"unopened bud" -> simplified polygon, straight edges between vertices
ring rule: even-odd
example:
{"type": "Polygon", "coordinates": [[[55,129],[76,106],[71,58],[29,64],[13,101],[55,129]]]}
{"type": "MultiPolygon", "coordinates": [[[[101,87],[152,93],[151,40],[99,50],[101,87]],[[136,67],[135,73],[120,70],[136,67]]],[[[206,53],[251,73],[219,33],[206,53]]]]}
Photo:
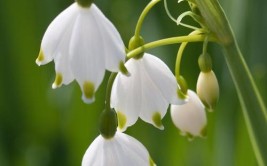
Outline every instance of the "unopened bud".
{"type": "Polygon", "coordinates": [[[209,72],[200,72],[197,83],[197,93],[199,97],[202,101],[205,106],[210,110],[208,111],[213,111],[217,103],[219,96],[219,87],[217,79],[213,71],[212,70],[209,72]]]}

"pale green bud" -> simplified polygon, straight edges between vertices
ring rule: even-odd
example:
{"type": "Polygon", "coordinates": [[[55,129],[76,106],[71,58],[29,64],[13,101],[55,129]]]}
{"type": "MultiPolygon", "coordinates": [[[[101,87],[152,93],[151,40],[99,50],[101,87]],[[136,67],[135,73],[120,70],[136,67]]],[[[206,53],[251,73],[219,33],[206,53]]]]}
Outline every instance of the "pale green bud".
{"type": "Polygon", "coordinates": [[[197,93],[199,97],[206,107],[207,109],[208,107],[209,111],[213,111],[217,103],[219,96],[219,85],[216,76],[212,70],[209,72],[200,72],[197,83],[197,93]]]}

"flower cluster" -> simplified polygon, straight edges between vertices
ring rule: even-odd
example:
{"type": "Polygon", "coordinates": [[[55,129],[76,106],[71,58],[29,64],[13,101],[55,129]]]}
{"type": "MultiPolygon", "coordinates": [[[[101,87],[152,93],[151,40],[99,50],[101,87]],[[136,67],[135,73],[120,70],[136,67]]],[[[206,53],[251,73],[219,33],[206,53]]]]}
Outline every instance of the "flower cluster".
{"type": "MultiPolygon", "coordinates": [[[[191,90],[188,90],[185,82],[180,80],[181,76],[176,73],[176,77],[162,60],[153,55],[144,52],[144,40],[139,34],[141,23],[147,12],[143,12],[140,17],[135,35],[129,42],[129,48],[126,49],[120,35],[114,26],[103,14],[91,0],[78,0],[55,18],[47,29],[42,40],[40,53],[36,61],[38,65],[47,64],[53,60],[55,64],[56,78],[51,88],[58,88],[63,84],[68,84],[75,79],[79,84],[83,94],[82,98],[85,103],[92,103],[94,100],[94,94],[103,80],[106,69],[118,75],[111,75],[107,90],[106,107],[101,116],[100,125],[100,135],[93,142],[86,151],[82,161],[82,166],[99,166],[110,165],[114,166],[135,165],[155,165],[148,152],[144,146],[134,138],[123,133],[128,127],[136,123],[139,117],[144,121],[151,124],[157,128],[165,129],[161,121],[167,112],[169,105],[171,105],[170,109],[171,117],[176,127],[180,130],[182,135],[186,135],[191,139],[196,136],[203,137],[206,135],[206,129],[207,121],[205,108],[213,110],[218,99],[219,92],[218,83],[215,75],[211,68],[211,59],[205,51],[199,58],[199,64],[201,71],[197,84],[197,94],[191,90]],[[135,55],[126,61],[126,50],[135,55]]],[[[146,7],[144,11],[148,10],[160,0],[154,0],[146,7]]]]}

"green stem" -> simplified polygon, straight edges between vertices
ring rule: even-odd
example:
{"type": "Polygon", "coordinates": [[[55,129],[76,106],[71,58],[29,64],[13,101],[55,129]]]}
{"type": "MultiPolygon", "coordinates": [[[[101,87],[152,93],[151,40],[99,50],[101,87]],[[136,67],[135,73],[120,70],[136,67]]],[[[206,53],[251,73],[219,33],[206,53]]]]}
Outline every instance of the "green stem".
{"type": "Polygon", "coordinates": [[[267,165],[267,155],[266,157],[267,151],[267,121],[266,108],[250,72],[237,45],[236,43],[229,46],[224,46],[225,54],[225,58],[235,84],[240,102],[242,107],[245,120],[253,147],[255,152],[256,157],[259,165],[263,166],[267,165]]]}
{"type": "Polygon", "coordinates": [[[217,0],[195,0],[195,2],[200,11],[200,12],[206,23],[208,28],[218,37],[219,43],[224,47],[225,58],[237,91],[238,95],[242,108],[244,117],[248,130],[254,151],[259,165],[263,166],[267,165],[267,117],[266,108],[262,99],[247,65],[240,51],[227,19],[222,9],[217,0]]]}
{"type": "Polygon", "coordinates": [[[111,96],[112,86],[115,79],[117,75],[117,73],[111,73],[111,74],[108,81],[107,85],[106,94],[106,100],[105,107],[106,105],[106,110],[110,110],[110,104],[111,96]]]}
{"type": "MultiPolygon", "coordinates": [[[[198,35],[182,36],[177,37],[173,37],[159,40],[148,43],[133,50],[127,53],[127,58],[132,58],[145,51],[156,47],[167,45],[180,43],[185,42],[200,42],[205,40],[206,36],[207,35],[201,35],[202,34],[198,35]]],[[[209,41],[217,41],[217,40],[214,36],[210,36],[209,39],[209,41]]]]}
{"type": "Polygon", "coordinates": [[[150,2],[145,8],[142,12],[138,20],[135,31],[135,37],[139,37],[140,35],[141,28],[144,20],[147,14],[151,9],[153,6],[159,2],[161,1],[159,0],[151,0],[150,2]]]}
{"type": "MultiPolygon", "coordinates": [[[[177,56],[176,58],[175,73],[176,79],[178,80],[180,76],[180,71],[181,61],[183,53],[184,50],[188,43],[189,42],[182,42],[178,50],[177,56]]],[[[196,30],[190,33],[189,36],[192,35],[198,35],[202,33],[203,33],[203,31],[199,29],[200,30],[196,30]]]]}

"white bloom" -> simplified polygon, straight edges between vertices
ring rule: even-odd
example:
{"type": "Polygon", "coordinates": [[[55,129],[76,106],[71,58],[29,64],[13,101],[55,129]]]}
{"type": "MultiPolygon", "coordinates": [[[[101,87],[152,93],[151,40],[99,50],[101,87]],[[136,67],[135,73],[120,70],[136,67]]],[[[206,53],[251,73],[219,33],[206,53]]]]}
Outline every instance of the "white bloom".
{"type": "Polygon", "coordinates": [[[113,84],[112,90],[111,101],[111,107],[117,111],[118,117],[119,126],[119,130],[124,131],[129,126],[133,125],[137,120],[139,116],[143,120],[154,125],[156,127],[163,129],[163,125],[161,123],[161,119],[165,116],[169,103],[178,104],[182,103],[182,101],[178,99],[177,91],[178,87],[176,80],[174,76],[165,63],[158,58],[152,55],[145,53],[142,58],[137,60],[133,58],[126,62],[125,65],[132,76],[128,77],[119,73],[116,78],[113,84]]]}
{"type": "Polygon", "coordinates": [[[208,72],[200,72],[197,83],[197,93],[199,97],[208,109],[210,111],[212,111],[215,107],[217,103],[219,96],[219,85],[216,77],[213,71],[211,70],[208,72]]]}
{"type": "Polygon", "coordinates": [[[82,166],[138,166],[151,166],[155,165],[151,159],[148,152],[144,146],[138,141],[132,137],[123,133],[117,132],[114,137],[110,139],[106,139],[99,135],[93,142],[89,147],[85,153],[82,162],[82,166]]]}
{"type": "Polygon", "coordinates": [[[90,7],[81,7],[76,3],[73,4],[57,16],[49,26],[44,34],[41,45],[41,50],[36,62],[38,65],[42,65],[54,60],[56,73],[56,79],[52,87],[55,88],[59,87],[63,84],[68,84],[76,79],[80,86],[83,92],[83,100],[88,103],[93,102],[94,98],[94,93],[102,82],[106,68],[107,69],[113,72],[118,72],[125,59],[125,50],[123,42],[117,30],[113,25],[93,3],[90,7]]]}
{"type": "Polygon", "coordinates": [[[171,105],[171,117],[173,122],[177,128],[179,128],[183,135],[189,136],[189,138],[191,138],[195,136],[201,136],[201,137],[206,135],[206,126],[207,122],[205,110],[204,106],[194,91],[188,90],[187,94],[188,96],[188,102],[182,105],[171,105]]]}

